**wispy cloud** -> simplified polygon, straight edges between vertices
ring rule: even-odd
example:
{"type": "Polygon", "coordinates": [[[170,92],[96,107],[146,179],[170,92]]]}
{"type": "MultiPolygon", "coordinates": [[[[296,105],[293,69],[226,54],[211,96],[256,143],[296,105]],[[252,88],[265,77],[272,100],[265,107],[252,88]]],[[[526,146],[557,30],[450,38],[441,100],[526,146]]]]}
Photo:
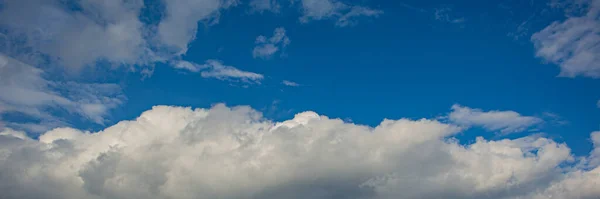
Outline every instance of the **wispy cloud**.
{"type": "Polygon", "coordinates": [[[559,76],[564,77],[570,77],[583,76],[595,78],[600,78],[600,1],[596,0],[584,0],[579,2],[588,5],[583,7],[587,8],[587,12],[582,16],[571,16],[563,21],[556,21],[551,24],[540,31],[532,35],[531,39],[536,50],[536,56],[547,62],[559,65],[561,69],[559,76]]]}
{"type": "Polygon", "coordinates": [[[280,9],[281,5],[279,4],[278,0],[251,0],[249,4],[250,7],[252,12],[257,12],[261,13],[267,11],[273,12],[274,13],[278,13],[280,9]]]}
{"type": "Polygon", "coordinates": [[[291,42],[290,38],[286,35],[286,31],[283,27],[275,28],[273,35],[269,39],[265,36],[261,35],[257,37],[255,41],[256,45],[253,51],[253,57],[256,58],[268,59],[272,57],[276,53],[286,48],[291,42]]]}
{"type": "Polygon", "coordinates": [[[296,87],[301,86],[301,85],[295,82],[290,81],[286,80],[283,80],[282,83],[283,84],[287,86],[294,87],[296,87]]]}
{"type": "Polygon", "coordinates": [[[484,111],[480,109],[474,109],[456,104],[451,107],[452,111],[448,116],[448,119],[453,123],[463,126],[480,126],[489,131],[497,131],[504,135],[507,134],[524,131],[533,126],[544,121],[539,118],[531,116],[525,116],[513,111],[502,111],[496,110],[488,111],[484,111]]]}
{"type": "Polygon", "coordinates": [[[453,13],[453,9],[449,7],[444,7],[442,8],[436,8],[434,12],[434,16],[436,20],[444,22],[453,23],[461,23],[465,22],[465,18],[463,17],[458,17],[453,13]]]}
{"type": "Polygon", "coordinates": [[[344,27],[349,25],[353,25],[357,24],[356,18],[361,17],[376,17],[384,13],[383,11],[362,6],[350,5],[334,0],[301,0],[303,16],[299,19],[302,23],[306,23],[312,20],[336,19],[336,26],[340,27],[344,27]]]}
{"type": "Polygon", "coordinates": [[[58,110],[65,110],[69,113],[78,115],[95,123],[104,124],[109,111],[121,105],[126,99],[122,93],[119,85],[113,84],[100,84],[80,83],[69,81],[53,81],[45,79],[43,71],[0,53],[0,94],[0,114],[7,113],[20,113],[39,121],[35,123],[31,123],[7,122],[9,126],[16,127],[20,127],[31,132],[42,132],[54,127],[67,125],[63,117],[55,115],[54,112],[58,110]]]}
{"type": "Polygon", "coordinates": [[[176,68],[190,71],[191,72],[200,73],[201,76],[205,78],[213,78],[221,80],[232,81],[242,81],[248,83],[259,83],[264,77],[263,75],[251,72],[241,70],[232,66],[228,66],[223,64],[221,60],[208,60],[203,64],[199,64],[187,61],[171,61],[171,65],[176,68]]]}

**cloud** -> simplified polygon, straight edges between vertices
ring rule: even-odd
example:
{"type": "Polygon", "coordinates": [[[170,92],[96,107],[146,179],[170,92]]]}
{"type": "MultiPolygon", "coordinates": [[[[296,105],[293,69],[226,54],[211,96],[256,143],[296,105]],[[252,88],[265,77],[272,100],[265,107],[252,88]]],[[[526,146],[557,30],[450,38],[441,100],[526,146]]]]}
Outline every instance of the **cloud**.
{"type": "Polygon", "coordinates": [[[30,130],[34,132],[43,132],[53,127],[65,125],[61,118],[53,114],[54,111],[63,109],[72,114],[79,115],[86,119],[99,124],[104,124],[109,111],[123,103],[126,99],[122,93],[119,85],[113,84],[102,84],[80,83],[68,81],[51,81],[44,78],[44,71],[26,64],[0,53],[0,93],[4,93],[0,97],[0,114],[9,113],[20,113],[42,121],[35,124],[10,123],[13,127],[15,126],[30,130]]]}
{"type": "Polygon", "coordinates": [[[530,116],[523,116],[516,112],[512,111],[499,111],[495,110],[486,112],[480,109],[474,109],[456,104],[452,106],[452,111],[448,116],[449,121],[462,126],[480,126],[489,131],[498,131],[502,134],[506,134],[524,131],[533,126],[542,122],[542,119],[530,116]]]}
{"type": "Polygon", "coordinates": [[[178,55],[186,53],[190,42],[194,40],[196,35],[198,22],[203,22],[209,24],[213,24],[217,23],[220,15],[220,10],[226,8],[237,5],[237,0],[181,0],[177,1],[165,1],[166,15],[164,19],[158,24],[157,33],[161,45],[166,46],[169,51],[178,55]]]}
{"type": "Polygon", "coordinates": [[[99,60],[105,60],[120,64],[135,64],[143,62],[147,54],[147,45],[143,35],[145,30],[144,25],[138,18],[140,11],[143,6],[142,1],[129,1],[113,0],[101,1],[83,0],[76,3],[80,11],[69,11],[65,8],[66,4],[58,0],[25,0],[21,1],[5,1],[0,11],[0,25],[10,48],[2,49],[9,55],[25,53],[29,55],[35,55],[39,53],[49,56],[61,65],[73,68],[78,68],[94,63],[99,60]]]}
{"type": "MultiPolygon", "coordinates": [[[[385,120],[375,127],[357,125],[309,112],[301,113],[291,120],[276,122],[263,118],[260,113],[246,106],[232,107],[217,105],[209,109],[195,109],[157,105],[133,121],[124,121],[98,132],[88,132],[67,128],[56,129],[45,133],[35,140],[27,137],[22,132],[6,129],[0,133],[0,188],[4,199],[53,198],[233,198],[492,198],[592,198],[600,196],[600,192],[595,185],[600,179],[600,170],[597,166],[587,169],[565,166],[577,159],[596,160],[594,155],[578,158],[573,157],[567,145],[542,137],[529,137],[492,141],[479,138],[472,144],[461,146],[452,136],[460,133],[461,127],[429,119],[413,120],[385,120]]],[[[591,138],[596,142],[597,132],[591,138]]]]}
{"type": "Polygon", "coordinates": [[[49,58],[51,65],[68,67],[68,70],[76,69],[95,64],[100,61],[110,63],[114,65],[123,65],[133,67],[149,67],[152,63],[167,61],[186,53],[189,45],[195,38],[198,27],[198,22],[209,24],[217,24],[221,10],[237,5],[237,0],[180,0],[176,1],[110,0],[101,1],[89,0],[71,1],[67,2],[60,0],[24,0],[3,2],[0,12],[0,37],[6,45],[0,45],[0,51],[32,65],[42,63],[49,58]],[[152,6],[164,8],[155,10],[161,12],[152,13],[163,17],[148,22],[142,21],[140,17],[145,9],[152,6]],[[161,6],[156,6],[152,4],[161,4],[161,6]]]}
{"type": "Polygon", "coordinates": [[[296,87],[301,86],[301,85],[295,82],[290,81],[286,80],[283,80],[282,83],[283,84],[287,86],[294,87],[296,87]]]}
{"type": "Polygon", "coordinates": [[[356,24],[355,18],[363,16],[366,17],[376,17],[384,13],[383,11],[361,6],[354,6],[346,4],[336,0],[301,0],[301,6],[302,16],[299,20],[303,23],[307,23],[313,20],[319,20],[332,19],[336,20],[336,26],[343,27],[356,24]]]}
{"type": "Polygon", "coordinates": [[[465,19],[464,17],[455,17],[451,16],[450,12],[452,12],[452,9],[448,7],[443,7],[445,8],[436,8],[434,14],[436,20],[444,22],[453,23],[462,23],[466,20],[465,19]]]}
{"type": "Polygon", "coordinates": [[[531,40],[533,42],[536,52],[536,56],[547,62],[559,65],[561,70],[559,76],[564,77],[569,77],[584,76],[594,78],[600,78],[600,1],[596,0],[586,0],[578,2],[586,4],[587,12],[582,16],[571,16],[563,21],[556,21],[546,27],[542,30],[532,35],[531,40]]]}
{"type": "Polygon", "coordinates": [[[280,27],[275,29],[272,37],[268,38],[262,35],[258,36],[255,41],[256,45],[253,51],[253,57],[256,58],[268,59],[277,52],[284,49],[289,45],[291,41],[286,34],[286,30],[282,27],[280,27]]]}
{"type": "Polygon", "coordinates": [[[185,61],[180,60],[171,62],[171,65],[175,68],[187,70],[193,72],[200,72],[201,76],[205,78],[215,78],[220,80],[235,81],[242,81],[248,83],[259,83],[264,77],[263,75],[251,72],[243,71],[231,66],[224,65],[221,60],[207,60],[205,64],[199,64],[191,62],[185,61]]]}
{"type": "Polygon", "coordinates": [[[251,0],[249,4],[250,7],[252,12],[257,12],[262,13],[265,11],[269,11],[274,13],[278,13],[280,9],[281,5],[279,4],[277,0],[251,0]]]}

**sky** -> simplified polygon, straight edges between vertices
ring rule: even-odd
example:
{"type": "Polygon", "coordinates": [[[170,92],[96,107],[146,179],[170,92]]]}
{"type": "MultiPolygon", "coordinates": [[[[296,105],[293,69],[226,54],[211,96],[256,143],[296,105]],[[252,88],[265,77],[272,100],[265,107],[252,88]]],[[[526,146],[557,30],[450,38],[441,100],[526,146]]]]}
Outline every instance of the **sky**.
{"type": "Polygon", "coordinates": [[[600,198],[600,70],[600,0],[463,1],[299,0],[0,0],[0,197],[6,198],[283,198],[600,198]]]}

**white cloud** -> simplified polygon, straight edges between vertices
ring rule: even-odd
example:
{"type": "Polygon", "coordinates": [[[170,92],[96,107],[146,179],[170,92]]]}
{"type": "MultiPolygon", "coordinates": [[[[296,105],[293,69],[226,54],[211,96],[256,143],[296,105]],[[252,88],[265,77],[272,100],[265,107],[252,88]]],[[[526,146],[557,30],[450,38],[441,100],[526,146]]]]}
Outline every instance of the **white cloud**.
{"type": "Polygon", "coordinates": [[[282,83],[283,84],[287,86],[294,87],[296,87],[301,86],[301,85],[295,82],[290,81],[286,80],[283,80],[282,83]]]}
{"type": "Polygon", "coordinates": [[[194,40],[196,35],[198,22],[203,22],[209,24],[217,23],[219,18],[221,9],[237,5],[237,0],[179,0],[177,1],[165,1],[166,7],[166,17],[159,23],[157,34],[161,44],[167,46],[170,52],[177,54],[185,54],[187,51],[189,43],[194,40]]]}
{"type": "Polygon", "coordinates": [[[554,22],[542,30],[532,35],[531,40],[534,44],[536,51],[536,56],[548,62],[559,65],[561,69],[559,76],[566,77],[585,76],[595,78],[600,78],[600,1],[596,0],[587,0],[578,2],[586,4],[588,9],[586,14],[582,16],[569,16],[566,20],[554,22]]]}
{"type": "Polygon", "coordinates": [[[0,53],[0,100],[0,114],[14,112],[23,114],[41,120],[40,122],[27,124],[19,123],[9,123],[10,125],[24,128],[34,132],[43,132],[53,127],[65,125],[61,118],[52,114],[52,110],[56,110],[63,109],[72,114],[76,114],[94,122],[100,124],[104,123],[109,110],[115,108],[124,102],[125,98],[122,94],[120,86],[113,84],[87,84],[72,82],[51,81],[44,78],[44,71],[26,64],[0,53]]]}
{"type": "Polygon", "coordinates": [[[298,114],[294,119],[278,123],[262,118],[261,114],[245,106],[229,108],[221,104],[209,109],[197,109],[163,106],[157,106],[132,121],[123,121],[102,131],[93,133],[66,128],[46,132],[37,140],[28,138],[21,132],[6,129],[0,133],[0,187],[3,197],[8,199],[49,198],[95,198],[371,198],[597,198],[600,193],[596,186],[600,179],[598,166],[587,170],[566,166],[575,159],[566,145],[541,137],[525,137],[520,139],[491,141],[480,138],[473,144],[461,146],[452,136],[460,132],[460,127],[433,120],[385,120],[376,127],[361,126],[309,112],[298,114]]]}
{"type": "Polygon", "coordinates": [[[49,56],[59,64],[72,68],[77,68],[94,63],[99,60],[104,60],[119,64],[137,64],[145,61],[147,54],[147,45],[143,35],[145,30],[144,25],[137,19],[144,2],[140,0],[127,1],[117,0],[96,1],[90,0],[85,0],[73,2],[79,6],[80,11],[69,11],[65,7],[66,3],[58,0],[25,0],[21,1],[5,1],[0,11],[0,26],[6,29],[5,35],[11,47],[2,51],[12,56],[24,52],[29,55],[35,55],[41,53],[49,56]]]}
{"type": "Polygon", "coordinates": [[[61,0],[24,0],[3,2],[0,12],[0,38],[5,40],[6,45],[0,47],[1,52],[33,65],[37,65],[37,61],[49,58],[54,65],[70,67],[68,70],[76,69],[89,65],[94,65],[99,61],[105,61],[115,65],[122,65],[134,67],[147,67],[155,62],[167,61],[186,53],[190,43],[194,40],[198,27],[198,22],[209,24],[217,23],[222,9],[228,8],[237,4],[237,0],[193,0],[161,1],[155,2],[164,4],[164,13],[154,13],[163,16],[160,20],[147,23],[140,21],[140,14],[146,6],[144,0],[106,0],[102,1],[88,0],[70,1],[66,3],[61,0]]]}
{"type": "Polygon", "coordinates": [[[282,27],[280,27],[275,29],[272,37],[268,38],[262,35],[258,36],[255,41],[256,45],[253,51],[253,57],[256,58],[268,59],[277,52],[286,48],[291,42],[290,38],[286,34],[286,30],[282,27]]]}
{"type": "Polygon", "coordinates": [[[276,13],[280,12],[279,11],[281,6],[278,2],[277,0],[251,0],[249,4],[250,8],[251,6],[251,11],[256,12],[263,13],[264,11],[268,11],[276,13]]]}
{"type": "Polygon", "coordinates": [[[263,75],[251,72],[243,71],[231,66],[224,65],[220,60],[207,60],[205,64],[199,64],[181,60],[171,62],[171,65],[176,68],[181,69],[187,70],[193,72],[200,72],[201,76],[207,78],[215,78],[220,80],[237,81],[242,81],[248,83],[259,83],[264,77],[263,75]]]}
{"type": "Polygon", "coordinates": [[[342,27],[356,24],[355,18],[362,16],[367,17],[376,17],[384,13],[383,11],[369,8],[361,6],[354,6],[346,4],[336,0],[301,0],[303,16],[299,19],[302,23],[306,23],[312,20],[336,19],[336,26],[342,27]]]}
{"type": "Polygon", "coordinates": [[[495,110],[486,112],[480,109],[474,109],[458,105],[452,105],[452,112],[448,116],[449,121],[462,126],[480,126],[489,131],[498,131],[502,134],[506,134],[523,131],[533,126],[542,122],[542,119],[530,116],[523,116],[516,112],[512,111],[499,111],[495,110]]]}

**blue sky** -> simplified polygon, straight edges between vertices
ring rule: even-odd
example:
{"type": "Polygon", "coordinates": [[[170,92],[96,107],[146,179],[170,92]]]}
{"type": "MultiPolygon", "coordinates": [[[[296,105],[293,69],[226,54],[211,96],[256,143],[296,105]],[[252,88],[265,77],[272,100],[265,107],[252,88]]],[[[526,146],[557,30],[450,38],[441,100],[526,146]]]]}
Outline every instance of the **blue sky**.
{"type": "MultiPolygon", "coordinates": [[[[597,130],[600,113],[596,103],[600,97],[598,80],[586,77],[557,77],[561,68],[535,56],[535,49],[530,40],[530,36],[561,16],[561,11],[545,8],[549,14],[540,14],[545,2],[530,5],[518,2],[487,3],[457,2],[451,5],[440,3],[371,1],[366,5],[380,9],[385,13],[375,18],[358,19],[356,26],[336,27],[331,20],[316,21],[304,24],[299,22],[297,8],[283,7],[279,13],[248,14],[248,7],[240,6],[223,12],[217,25],[200,28],[183,60],[201,63],[208,59],[218,59],[229,65],[265,75],[260,85],[243,86],[212,79],[202,79],[198,74],[173,69],[164,64],[158,64],[152,76],[141,81],[135,74],[127,74],[128,79],[123,82],[128,101],[111,116],[113,121],[133,118],[153,105],[162,104],[202,107],[221,102],[231,105],[249,105],[257,109],[265,109],[265,116],[276,120],[288,119],[298,112],[310,110],[332,117],[349,119],[358,124],[378,125],[383,118],[397,119],[404,117],[419,119],[436,117],[448,113],[453,103],[486,110],[513,110],[522,114],[543,117],[547,113],[556,114],[561,119],[547,118],[548,122],[539,130],[572,144],[575,152],[584,154],[592,148],[587,139],[589,132],[597,130]],[[277,27],[284,27],[291,42],[284,50],[285,56],[277,53],[269,59],[252,58],[255,38],[260,35],[271,36],[277,27]],[[465,19],[454,24],[435,17],[435,9],[450,9],[445,13],[448,17],[465,19]],[[514,37],[520,24],[532,16],[534,20],[518,39],[514,37]],[[296,82],[302,86],[290,87],[280,83],[284,80],[296,82]],[[568,123],[552,123],[553,119],[568,123]],[[503,6],[514,8],[508,11],[503,6]]],[[[495,134],[476,131],[467,133],[470,140],[479,135],[491,136],[495,134]]]]}
{"type": "MultiPolygon", "coordinates": [[[[568,146],[573,157],[586,157],[598,148],[590,134],[600,128],[600,0],[465,1],[301,0],[188,0],[182,1],[136,0],[128,1],[52,0],[0,1],[0,129],[22,132],[32,138],[53,134],[51,130],[62,126],[92,132],[109,131],[119,122],[136,120],[143,113],[158,105],[207,108],[223,103],[230,107],[249,106],[263,114],[261,121],[303,123],[304,111],[378,129],[384,119],[399,120],[405,117],[415,122],[423,118],[462,128],[459,132],[443,134],[465,146],[478,142],[478,136],[490,142],[541,136],[568,146]]],[[[596,168],[591,157],[581,162],[568,162],[596,168]]],[[[223,126],[238,125],[234,121],[223,126]]]]}

